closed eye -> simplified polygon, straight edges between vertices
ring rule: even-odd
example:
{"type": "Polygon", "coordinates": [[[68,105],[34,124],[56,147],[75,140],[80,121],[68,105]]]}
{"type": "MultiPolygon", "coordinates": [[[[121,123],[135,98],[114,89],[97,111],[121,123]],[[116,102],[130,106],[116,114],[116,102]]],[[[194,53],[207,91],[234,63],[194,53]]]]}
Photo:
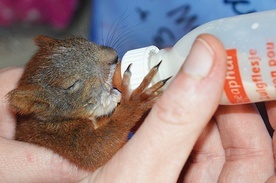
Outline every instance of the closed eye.
{"type": "Polygon", "coordinates": [[[74,92],[80,89],[81,85],[81,80],[76,80],[74,81],[70,84],[68,86],[64,87],[65,90],[69,92],[74,92]]]}

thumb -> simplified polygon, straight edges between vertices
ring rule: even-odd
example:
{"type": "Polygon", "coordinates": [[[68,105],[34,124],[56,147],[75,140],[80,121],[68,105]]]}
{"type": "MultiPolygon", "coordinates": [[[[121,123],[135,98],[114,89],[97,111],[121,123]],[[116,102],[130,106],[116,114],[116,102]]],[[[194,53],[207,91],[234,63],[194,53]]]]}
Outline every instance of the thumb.
{"type": "Polygon", "coordinates": [[[226,62],[226,58],[225,51],[221,43],[214,37],[205,33],[197,38],[192,47],[191,51],[182,67],[170,85],[158,100],[145,120],[143,124],[130,141],[115,156],[109,165],[115,169],[121,168],[119,176],[117,173],[116,181],[127,177],[134,178],[134,182],[176,182],[177,178],[193,147],[199,135],[210,119],[218,106],[222,91],[225,78],[226,62]]]}

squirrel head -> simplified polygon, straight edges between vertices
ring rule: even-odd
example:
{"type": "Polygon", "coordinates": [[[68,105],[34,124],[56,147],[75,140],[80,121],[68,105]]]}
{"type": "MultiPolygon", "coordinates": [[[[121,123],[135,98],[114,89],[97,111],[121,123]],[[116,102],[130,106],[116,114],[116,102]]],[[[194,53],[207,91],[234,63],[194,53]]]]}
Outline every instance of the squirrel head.
{"type": "Polygon", "coordinates": [[[97,117],[111,113],[117,105],[120,100],[120,93],[112,87],[112,78],[118,62],[118,57],[116,51],[110,47],[98,45],[83,38],[76,37],[59,40],[44,36],[39,36],[35,38],[35,42],[39,49],[27,64],[24,72],[18,84],[18,87],[9,93],[9,99],[11,107],[18,113],[24,115],[33,115],[38,119],[45,121],[73,118],[84,118],[97,117]]]}

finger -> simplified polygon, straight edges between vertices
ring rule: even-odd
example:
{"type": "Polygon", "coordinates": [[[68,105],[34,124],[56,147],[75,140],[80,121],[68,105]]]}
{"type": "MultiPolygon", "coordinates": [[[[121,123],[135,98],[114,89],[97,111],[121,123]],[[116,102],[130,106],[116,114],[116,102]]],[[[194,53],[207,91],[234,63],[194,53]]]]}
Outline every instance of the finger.
{"type": "Polygon", "coordinates": [[[269,120],[271,126],[275,131],[276,127],[276,101],[270,101],[265,103],[266,107],[269,120]]]}
{"type": "Polygon", "coordinates": [[[220,98],[224,82],[225,70],[225,62],[226,58],[224,49],[221,43],[215,38],[210,35],[202,35],[197,39],[192,47],[191,51],[184,64],[170,85],[158,100],[145,120],[143,124],[131,140],[114,157],[99,173],[102,178],[110,174],[115,175],[117,180],[125,180],[126,176],[133,178],[125,182],[137,181],[135,182],[175,182],[197,139],[201,132],[208,122],[216,109],[220,98]],[[120,166],[121,170],[119,175],[114,173],[113,169],[117,170],[120,166]]]}
{"type": "Polygon", "coordinates": [[[11,112],[9,109],[8,105],[7,96],[6,96],[8,92],[15,88],[17,84],[17,82],[21,76],[23,69],[21,68],[8,68],[0,70],[0,87],[1,85],[0,94],[0,137],[11,138],[13,138],[14,134],[15,126],[15,117],[11,112]]]}
{"type": "MultiPolygon", "coordinates": [[[[274,130],[275,132],[276,126],[276,101],[270,101],[265,103],[266,105],[267,113],[269,121],[269,122],[271,126],[274,130]]],[[[276,152],[275,154],[276,150],[276,134],[274,133],[273,132],[272,140],[273,144],[274,160],[274,169],[276,169],[276,152]]]]}
{"type": "Polygon", "coordinates": [[[190,156],[188,166],[186,163],[185,167],[184,178],[183,182],[217,182],[219,176],[222,168],[225,161],[225,154],[222,145],[219,132],[214,118],[208,124],[200,136],[195,145],[190,156]]]}
{"type": "Polygon", "coordinates": [[[11,140],[0,137],[0,182],[10,183],[19,182],[54,182],[59,183],[76,182],[83,178],[87,174],[79,170],[74,166],[67,161],[51,151],[41,147],[26,143],[11,140]]]}
{"type": "Polygon", "coordinates": [[[217,122],[226,156],[226,161],[218,181],[225,182],[237,182],[241,181],[246,182],[265,182],[274,172],[273,154],[272,152],[271,139],[262,119],[254,105],[245,105],[241,106],[221,106],[218,110],[215,116],[216,116],[217,122]]]}

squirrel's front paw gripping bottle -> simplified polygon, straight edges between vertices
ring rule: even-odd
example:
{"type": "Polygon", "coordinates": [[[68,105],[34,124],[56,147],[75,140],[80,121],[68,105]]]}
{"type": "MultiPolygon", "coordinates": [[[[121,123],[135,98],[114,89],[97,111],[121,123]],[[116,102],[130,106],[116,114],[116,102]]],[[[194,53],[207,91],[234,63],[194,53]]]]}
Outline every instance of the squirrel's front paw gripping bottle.
{"type": "Polygon", "coordinates": [[[163,49],[161,50],[154,46],[147,47],[129,51],[125,54],[122,60],[122,71],[124,71],[129,64],[132,63],[132,70],[131,87],[135,89],[152,67],[162,60],[156,80],[164,79],[170,76],[175,76],[186,58],[194,41],[199,34],[208,33],[213,35],[220,39],[226,49],[227,55],[227,70],[223,95],[219,104],[229,105],[234,104],[250,103],[262,101],[276,100],[276,14],[276,10],[254,13],[216,20],[205,24],[193,30],[182,38],[168,51],[163,49]]]}

